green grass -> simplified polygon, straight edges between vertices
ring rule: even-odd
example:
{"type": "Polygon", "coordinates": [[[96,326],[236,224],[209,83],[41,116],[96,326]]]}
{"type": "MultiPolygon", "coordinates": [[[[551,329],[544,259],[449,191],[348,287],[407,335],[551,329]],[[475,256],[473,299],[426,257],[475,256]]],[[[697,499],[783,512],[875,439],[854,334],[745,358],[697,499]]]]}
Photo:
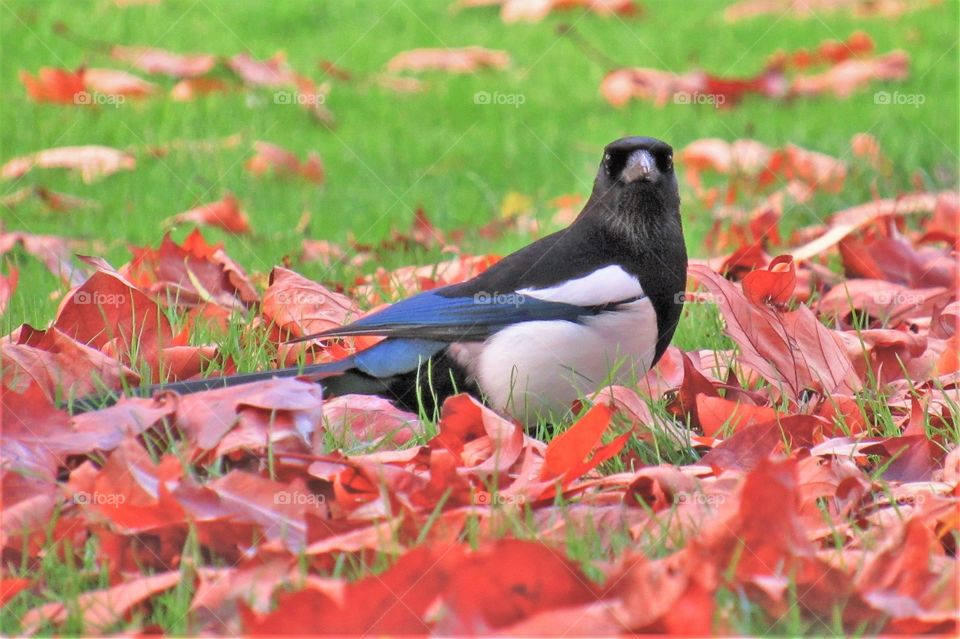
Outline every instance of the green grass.
{"type": "MultiPolygon", "coordinates": [[[[418,204],[441,229],[472,228],[495,219],[508,192],[532,196],[539,219],[550,220],[549,199],[569,192],[587,196],[603,144],[627,134],[661,137],[679,149],[699,137],[752,137],[774,147],[788,142],[847,158],[852,134],[867,130],[879,139],[895,170],[884,180],[854,170],[842,192],[785,210],[784,229],[814,223],[837,209],[911,189],[915,179],[930,189],[957,186],[958,102],[957,33],[958,1],[891,19],[855,19],[843,14],[803,21],[771,16],[727,26],[721,19],[722,2],[648,2],[644,17],[625,20],[569,12],[535,24],[504,25],[490,8],[451,14],[448,0],[408,0],[257,3],[167,0],[158,5],[117,9],[111,1],[34,3],[28,0],[0,0],[0,161],[53,146],[104,144],[135,151],[139,167],[88,186],[63,171],[38,171],[0,186],[0,196],[34,184],[96,200],[100,208],[52,214],[35,201],[0,210],[4,229],[66,235],[87,242],[85,250],[119,265],[129,259],[128,245],[158,245],[165,217],[233,191],[249,213],[255,233],[240,237],[215,229],[202,230],[248,271],[264,273],[290,255],[294,269],[326,283],[350,283],[359,273],[349,267],[301,263],[297,258],[304,235],[343,243],[349,236],[371,244],[408,225],[418,204]],[[334,82],[327,104],[338,120],[333,130],[320,126],[296,106],[274,104],[271,90],[238,91],[180,104],[161,97],[92,109],[30,103],[16,75],[21,68],[34,73],[41,66],[123,67],[92,47],[83,47],[53,33],[57,20],[86,37],[117,44],[157,46],[179,52],[248,53],[264,59],[283,49],[293,69],[321,81],[318,60],[328,59],[358,76],[354,82],[334,82]],[[826,38],[843,39],[859,28],[870,33],[882,54],[899,47],[911,53],[911,78],[895,85],[872,87],[845,100],[827,97],[779,103],[753,97],[730,111],[695,105],[633,103],[619,111],[603,102],[597,89],[605,70],[555,31],[560,23],[572,23],[580,34],[624,66],[651,66],[682,72],[698,66],[716,74],[746,76],[758,71],[773,50],[814,46],[826,38]],[[416,47],[475,45],[510,51],[511,69],[464,76],[424,74],[428,89],[420,94],[397,94],[378,87],[371,79],[396,52],[416,47]],[[302,157],[314,149],[322,155],[329,180],[321,187],[294,180],[252,177],[242,168],[254,139],[287,146],[302,157]],[[209,151],[181,150],[156,158],[144,149],[181,140],[213,140],[240,133],[240,146],[209,151]],[[878,89],[925,96],[921,107],[875,104],[878,89]],[[480,91],[524,97],[519,107],[474,104],[480,91]],[[312,213],[306,235],[294,229],[304,210],[312,213]]],[[[40,576],[44,590],[18,594],[0,616],[0,633],[17,634],[22,613],[47,601],[74,601],[79,593],[106,586],[106,574],[91,540],[78,562],[60,562],[52,546],[39,566],[15,566],[12,575],[40,576]]],[[[4,335],[25,321],[42,327],[54,317],[62,285],[31,257],[15,252],[3,258],[21,270],[20,285],[0,323],[4,335]]],[[[721,593],[717,601],[739,634],[836,634],[837,628],[792,615],[773,621],[739,593],[721,593]]],[[[604,530],[585,521],[566,541],[567,552],[595,577],[595,563],[613,558],[630,541],[624,530],[604,530]]],[[[688,304],[674,343],[684,350],[730,348],[714,308],[688,304]]],[[[241,340],[246,318],[236,317],[226,335],[200,330],[195,342],[218,341],[243,370],[261,367],[269,360],[269,344],[241,340]]],[[[689,445],[657,432],[653,442],[631,441],[627,448],[646,464],[691,463],[698,455],[689,445]]],[[[168,632],[187,634],[188,585],[159,596],[149,619],[134,619],[135,624],[157,623],[168,632]]],[[[705,257],[703,240],[712,218],[684,187],[684,220],[690,254],[705,257]]],[[[508,253],[532,238],[515,233],[490,242],[468,232],[460,245],[466,253],[508,253]]],[[[536,537],[531,511],[503,508],[494,531],[521,538],[536,537]]],[[[342,555],[331,575],[353,577],[387,568],[390,558],[380,553],[370,558],[342,555]]],[[[662,556],[684,542],[654,533],[632,543],[650,556],[662,556]]],[[[439,251],[392,254],[362,270],[437,260],[439,251]]],[[[894,422],[879,391],[861,400],[881,424],[894,422]]],[[[148,444],[152,455],[179,450],[173,433],[160,433],[148,444]]],[[[61,632],[82,633],[81,619],[73,613],[61,632]]],[[[194,475],[219,476],[223,466],[188,468],[194,475]]],[[[465,539],[476,541],[480,523],[469,521],[465,539]]],[[[330,449],[359,444],[329,435],[330,449]]],[[[604,472],[628,471],[618,459],[609,461],[604,472]]],[[[200,556],[189,540],[183,556],[200,556]]],[[[178,241],[191,229],[176,228],[178,241]]],[[[167,89],[172,81],[151,77],[167,89]]],[[[956,428],[943,436],[958,439],[956,428]]]]}

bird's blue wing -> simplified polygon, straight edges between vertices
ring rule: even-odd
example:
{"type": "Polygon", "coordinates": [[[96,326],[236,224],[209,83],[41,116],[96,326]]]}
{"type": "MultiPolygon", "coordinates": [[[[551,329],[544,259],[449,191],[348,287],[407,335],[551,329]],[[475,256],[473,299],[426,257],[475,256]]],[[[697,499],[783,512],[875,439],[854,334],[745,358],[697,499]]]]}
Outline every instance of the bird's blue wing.
{"type": "Polygon", "coordinates": [[[448,342],[459,341],[481,341],[498,331],[513,324],[530,321],[578,321],[582,316],[595,314],[601,309],[547,301],[517,293],[462,296],[446,296],[442,294],[443,288],[416,295],[345,326],[329,330],[313,337],[376,335],[448,342]]]}
{"type": "Polygon", "coordinates": [[[420,339],[387,339],[376,344],[351,356],[350,361],[354,367],[366,374],[379,378],[383,378],[406,373],[412,371],[442,350],[448,346],[445,342],[420,339]]]}

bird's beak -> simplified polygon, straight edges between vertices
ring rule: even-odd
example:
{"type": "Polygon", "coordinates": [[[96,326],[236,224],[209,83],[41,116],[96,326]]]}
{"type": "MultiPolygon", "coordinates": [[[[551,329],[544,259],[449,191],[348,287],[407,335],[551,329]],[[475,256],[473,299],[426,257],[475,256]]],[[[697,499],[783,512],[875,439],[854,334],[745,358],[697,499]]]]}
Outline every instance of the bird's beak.
{"type": "Polygon", "coordinates": [[[622,178],[626,183],[631,183],[639,179],[653,180],[658,173],[655,160],[650,152],[646,150],[636,150],[628,156],[625,167],[621,173],[622,178]]]}

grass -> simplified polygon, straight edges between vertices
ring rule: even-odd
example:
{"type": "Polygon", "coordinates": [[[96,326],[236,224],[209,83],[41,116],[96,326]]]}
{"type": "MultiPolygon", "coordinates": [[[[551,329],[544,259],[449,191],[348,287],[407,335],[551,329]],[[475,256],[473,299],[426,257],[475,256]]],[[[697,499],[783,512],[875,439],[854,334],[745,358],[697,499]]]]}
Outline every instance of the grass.
{"type": "MultiPolygon", "coordinates": [[[[4,229],[67,235],[118,266],[129,258],[128,245],[158,245],[167,216],[234,192],[250,215],[255,233],[240,237],[212,228],[203,231],[249,272],[263,274],[289,256],[292,268],[326,283],[349,283],[359,274],[352,267],[300,262],[298,255],[303,237],[374,243],[409,225],[414,208],[421,205],[442,230],[477,227],[500,215],[501,204],[513,191],[532,197],[538,218],[547,223],[552,213],[547,201],[568,192],[587,196],[603,144],[626,134],[660,136],[679,149],[695,139],[752,137],[772,146],[790,143],[848,158],[850,136],[865,130],[878,137],[895,170],[883,182],[853,170],[844,191],[785,210],[785,229],[815,223],[833,211],[880,196],[894,196],[918,183],[933,189],[956,185],[958,138],[957,20],[959,3],[954,0],[893,19],[855,19],[843,14],[801,21],[772,16],[728,25],[721,20],[722,2],[648,3],[644,17],[624,20],[571,12],[534,24],[503,25],[490,8],[451,13],[448,1],[386,0],[374,3],[326,2],[241,3],[211,0],[168,0],[157,5],[119,9],[105,0],[88,3],[0,0],[0,103],[5,125],[0,128],[0,161],[53,146],[104,144],[136,152],[138,168],[87,186],[67,173],[41,170],[0,186],[0,196],[36,184],[98,201],[99,208],[52,214],[35,201],[0,210],[4,229]],[[16,76],[21,68],[34,73],[39,67],[118,67],[98,47],[82,45],[54,33],[58,20],[77,33],[109,44],[152,45],[180,52],[249,53],[263,59],[282,49],[293,68],[320,81],[319,60],[327,59],[355,74],[354,82],[334,82],[327,102],[338,124],[329,130],[292,105],[275,104],[270,90],[217,94],[184,104],[157,97],[113,107],[77,108],[29,102],[16,76]],[[777,103],[755,97],[728,111],[700,105],[633,103],[620,111],[604,103],[597,89],[605,70],[555,31],[564,22],[623,66],[650,66],[683,72],[697,66],[717,74],[746,76],[757,72],[774,50],[807,47],[863,29],[873,37],[880,53],[903,47],[911,56],[910,79],[892,86],[876,86],[843,100],[827,97],[777,103]],[[372,78],[396,52],[416,47],[476,45],[509,51],[514,61],[510,70],[462,76],[426,74],[427,91],[400,95],[378,87],[372,78]],[[304,157],[309,150],[321,153],[329,179],[320,187],[297,181],[252,177],[242,168],[254,139],[274,142],[304,157]],[[217,140],[239,133],[243,141],[234,148],[174,150],[158,158],[145,150],[180,140],[217,140]],[[877,89],[925,96],[922,106],[876,104],[877,89]],[[523,97],[520,106],[476,104],[477,92],[523,97]],[[306,234],[294,229],[304,210],[311,213],[306,234]]],[[[40,567],[16,566],[11,575],[41,575],[47,588],[39,594],[22,592],[3,609],[0,632],[16,635],[23,612],[47,601],[74,601],[78,594],[107,584],[94,548],[85,548],[82,563],[61,563],[52,540],[40,567]]],[[[41,326],[53,319],[63,286],[32,258],[15,251],[3,259],[20,269],[20,285],[0,323],[4,335],[24,322],[41,326]]],[[[824,634],[838,629],[814,625],[795,615],[774,622],[736,592],[717,597],[742,634],[824,634]]],[[[612,558],[630,539],[623,530],[604,530],[603,544],[599,524],[578,529],[566,539],[567,553],[595,575],[594,562],[612,558]]],[[[729,348],[715,310],[706,305],[688,305],[674,343],[684,350],[729,348]]],[[[199,331],[196,341],[217,341],[242,369],[255,369],[269,359],[269,345],[240,340],[246,319],[236,316],[226,335],[199,331]]],[[[186,584],[159,597],[150,618],[133,621],[184,635],[191,591],[186,584]]],[[[689,463],[698,457],[690,445],[658,432],[652,442],[631,441],[628,449],[645,463],[689,463]]],[[[685,190],[684,221],[690,254],[702,257],[711,215],[685,190]]],[[[532,239],[520,233],[488,241],[468,233],[460,245],[468,253],[508,253],[532,239]]],[[[531,512],[504,508],[495,530],[518,538],[533,534],[531,512]]],[[[386,568],[389,558],[378,554],[365,562],[344,554],[331,574],[354,577],[386,568]]],[[[652,556],[661,556],[682,542],[652,534],[633,543],[652,556]]],[[[389,254],[379,265],[390,267],[439,259],[439,251],[389,254]]],[[[893,423],[880,393],[862,400],[881,422],[893,423]]],[[[177,446],[168,432],[151,444],[151,454],[177,446]]],[[[75,611],[61,631],[71,634],[84,631],[75,611]]],[[[215,477],[225,470],[214,466],[189,471],[215,477]]],[[[603,465],[606,473],[627,470],[618,459],[603,465]]],[[[479,521],[467,523],[467,539],[477,538],[479,521]]],[[[331,435],[328,445],[341,448],[345,442],[331,435]]],[[[191,229],[173,228],[178,241],[191,229]]],[[[168,89],[173,82],[151,77],[168,89]]]]}

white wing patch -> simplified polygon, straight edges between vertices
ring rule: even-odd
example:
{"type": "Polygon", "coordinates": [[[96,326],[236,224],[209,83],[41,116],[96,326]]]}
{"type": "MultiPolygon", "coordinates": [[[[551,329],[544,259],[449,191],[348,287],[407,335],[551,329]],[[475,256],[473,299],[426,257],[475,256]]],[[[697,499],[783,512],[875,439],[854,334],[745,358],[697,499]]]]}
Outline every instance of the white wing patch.
{"type": "Polygon", "coordinates": [[[518,290],[516,293],[546,301],[559,302],[581,306],[592,306],[645,297],[645,294],[637,278],[616,265],[611,265],[599,269],[587,275],[552,287],[539,289],[529,288],[518,290]]]}

